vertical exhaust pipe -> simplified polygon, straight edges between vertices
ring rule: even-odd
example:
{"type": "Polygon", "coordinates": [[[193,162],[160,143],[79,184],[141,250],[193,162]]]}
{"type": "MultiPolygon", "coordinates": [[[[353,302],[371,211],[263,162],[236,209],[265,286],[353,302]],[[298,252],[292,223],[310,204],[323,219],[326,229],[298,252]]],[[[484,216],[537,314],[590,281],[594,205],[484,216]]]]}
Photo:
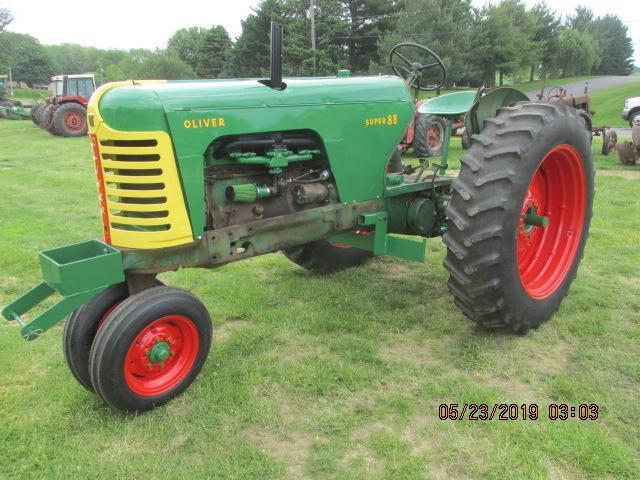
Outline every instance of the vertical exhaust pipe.
{"type": "Polygon", "coordinates": [[[271,20],[270,45],[270,75],[269,86],[275,90],[283,90],[285,86],[282,81],[282,47],[283,29],[281,25],[271,20]]]}

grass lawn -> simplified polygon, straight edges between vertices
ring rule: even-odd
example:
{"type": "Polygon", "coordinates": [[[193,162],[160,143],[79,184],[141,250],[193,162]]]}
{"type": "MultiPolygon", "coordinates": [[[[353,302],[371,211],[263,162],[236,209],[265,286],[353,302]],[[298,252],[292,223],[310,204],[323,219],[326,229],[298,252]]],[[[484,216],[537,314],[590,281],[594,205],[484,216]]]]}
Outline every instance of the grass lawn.
{"type": "Polygon", "coordinates": [[[630,128],[628,122],[622,119],[621,114],[624,107],[624,103],[627,98],[640,96],[640,82],[614,87],[598,91],[591,94],[592,102],[592,109],[596,111],[593,121],[593,125],[604,125],[630,128]]]}
{"type": "MultiPolygon", "coordinates": [[[[429,241],[426,265],[379,257],[364,267],[324,277],[308,274],[278,253],[230,265],[216,271],[186,270],[161,276],[165,283],[194,291],[209,308],[216,328],[211,354],[199,378],[187,392],[167,406],[143,415],[128,418],[114,412],[73,380],[61,352],[62,324],[34,342],[21,341],[16,324],[0,320],[0,477],[28,479],[57,478],[303,479],[463,478],[516,479],[640,478],[640,301],[640,167],[622,169],[615,157],[598,157],[597,195],[590,239],[579,275],[561,308],[550,322],[522,337],[480,331],[458,311],[446,289],[447,275],[442,265],[446,250],[439,238],[429,241]],[[480,403],[511,402],[540,404],[538,421],[439,421],[439,403],[480,403]],[[549,421],[547,411],[549,403],[598,403],[601,412],[598,421],[549,421]]],[[[0,122],[0,305],[39,282],[37,251],[98,236],[101,230],[89,139],[60,139],[26,122],[0,122]]],[[[452,153],[459,156],[458,138],[452,153]]]]}

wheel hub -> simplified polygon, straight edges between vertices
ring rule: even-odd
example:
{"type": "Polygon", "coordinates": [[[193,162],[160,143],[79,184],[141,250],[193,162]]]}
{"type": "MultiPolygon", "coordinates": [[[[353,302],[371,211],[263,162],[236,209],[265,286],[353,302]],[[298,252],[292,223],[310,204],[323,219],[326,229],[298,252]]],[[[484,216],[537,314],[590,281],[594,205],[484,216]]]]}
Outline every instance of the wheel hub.
{"type": "Polygon", "coordinates": [[[171,352],[170,348],[169,343],[162,341],[158,339],[155,344],[147,353],[150,362],[153,364],[163,363],[170,356],[171,352]]]}

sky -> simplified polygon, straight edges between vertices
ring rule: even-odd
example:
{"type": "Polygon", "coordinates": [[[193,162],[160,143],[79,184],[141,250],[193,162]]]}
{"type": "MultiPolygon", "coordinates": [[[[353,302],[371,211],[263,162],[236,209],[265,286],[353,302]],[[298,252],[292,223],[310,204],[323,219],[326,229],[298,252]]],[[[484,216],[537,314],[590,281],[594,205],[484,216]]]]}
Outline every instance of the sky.
{"type": "MultiPolygon", "coordinates": [[[[168,38],[178,29],[187,26],[206,26],[216,24],[223,25],[234,39],[241,33],[241,20],[251,13],[251,8],[258,4],[260,0],[190,0],[185,2],[137,0],[111,0],[107,2],[93,2],[86,0],[0,0],[0,6],[11,9],[15,19],[8,30],[32,35],[45,44],[76,43],[88,46],[123,49],[136,48],[163,48],[168,38]]],[[[618,15],[629,28],[629,32],[634,44],[636,65],[640,65],[640,8],[637,8],[639,0],[546,0],[558,13],[567,14],[580,4],[589,6],[598,17],[609,13],[618,15]]],[[[487,0],[472,0],[477,7],[485,4],[487,0]]],[[[524,0],[527,5],[533,6],[539,0],[524,0]]]]}

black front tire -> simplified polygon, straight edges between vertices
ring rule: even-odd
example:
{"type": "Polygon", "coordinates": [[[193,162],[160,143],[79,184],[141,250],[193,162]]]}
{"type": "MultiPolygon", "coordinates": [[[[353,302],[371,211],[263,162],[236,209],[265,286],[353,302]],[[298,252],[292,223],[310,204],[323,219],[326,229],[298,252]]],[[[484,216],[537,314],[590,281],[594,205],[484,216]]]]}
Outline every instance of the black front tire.
{"type": "MultiPolygon", "coordinates": [[[[461,159],[462,167],[459,175],[452,185],[453,191],[451,202],[447,209],[448,230],[443,238],[448,250],[444,265],[450,274],[448,285],[456,304],[467,317],[486,328],[506,328],[516,333],[523,333],[547,320],[559,307],[577,273],[587,240],[592,212],[595,172],[592,160],[588,133],[574,109],[563,105],[531,102],[501,109],[495,118],[486,121],[481,133],[471,137],[472,143],[469,153],[461,159]],[[562,160],[580,166],[583,173],[575,176],[579,191],[584,191],[582,209],[574,217],[576,231],[563,232],[561,219],[548,232],[561,232],[547,238],[559,242],[572,242],[567,238],[580,233],[579,239],[571,244],[573,249],[562,269],[543,271],[537,278],[542,283],[551,278],[558,282],[544,284],[547,291],[539,295],[526,285],[520,271],[519,239],[530,231],[523,229],[524,209],[532,197],[530,183],[547,157],[560,149],[572,152],[569,159],[556,160],[553,172],[563,173],[562,160]]],[[[571,203],[572,195],[561,190],[556,196],[544,202],[548,209],[563,208],[564,203],[571,203]]],[[[561,218],[562,212],[571,210],[570,205],[555,217],[561,218]]],[[[553,216],[548,216],[549,226],[554,220],[553,216]]],[[[546,238],[541,230],[537,238],[546,238]]],[[[541,255],[527,259],[548,258],[541,255]]]]}
{"type": "Polygon", "coordinates": [[[636,126],[640,126],[640,110],[637,110],[630,115],[629,120],[629,124],[631,128],[635,127],[636,126]]]}
{"type": "MultiPolygon", "coordinates": [[[[89,368],[92,383],[99,396],[114,409],[124,412],[141,412],[163,405],[181,393],[195,380],[207,357],[211,345],[212,329],[210,316],[202,302],[191,293],[176,288],[160,286],[151,288],[133,295],[122,302],[111,314],[108,321],[98,332],[91,348],[89,368]],[[152,370],[147,374],[135,373],[130,364],[132,357],[128,356],[133,349],[141,348],[139,335],[158,330],[162,336],[162,329],[153,327],[157,322],[178,325],[180,321],[186,325],[185,336],[175,340],[175,345],[182,347],[160,362],[155,362],[151,368],[159,368],[170,377],[161,379],[155,375],[159,372],[152,370]],[[191,358],[176,374],[172,367],[182,360],[183,353],[191,358]],[[131,382],[138,382],[135,387],[131,382]],[[188,338],[188,331],[192,336],[188,338]]],[[[151,344],[159,343],[151,338],[151,344]]]]}
{"type": "Polygon", "coordinates": [[[366,250],[321,240],[312,242],[301,246],[285,249],[283,253],[290,260],[305,269],[321,274],[327,274],[362,265],[372,258],[373,254],[366,250]]]}
{"type": "Polygon", "coordinates": [[[70,314],[65,324],[63,334],[63,349],[66,361],[72,374],[83,387],[92,392],[94,391],[89,372],[89,362],[91,346],[99,328],[106,320],[115,307],[129,296],[128,288],[126,283],[121,283],[108,288],[70,314]]]}

